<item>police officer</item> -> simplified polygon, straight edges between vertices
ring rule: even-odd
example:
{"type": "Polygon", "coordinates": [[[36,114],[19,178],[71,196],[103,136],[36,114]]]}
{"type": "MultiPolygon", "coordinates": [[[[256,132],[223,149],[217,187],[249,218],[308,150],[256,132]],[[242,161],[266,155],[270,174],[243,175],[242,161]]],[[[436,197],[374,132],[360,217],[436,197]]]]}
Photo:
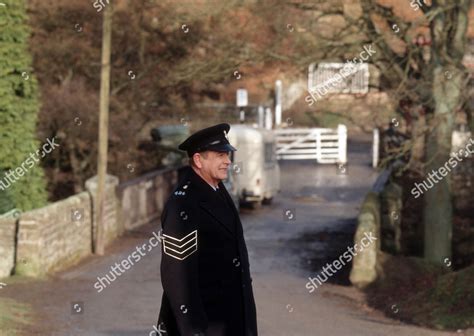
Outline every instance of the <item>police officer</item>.
{"type": "Polygon", "coordinates": [[[161,278],[164,291],[158,324],[167,336],[192,336],[196,335],[215,336],[257,336],[256,311],[250,276],[248,256],[238,212],[222,182],[227,176],[230,162],[229,153],[236,150],[228,141],[227,134],[230,128],[229,124],[219,124],[196,132],[179,145],[179,149],[187,152],[190,163],[173,193],[168,200],[162,213],[163,246],[161,266],[161,278]]]}

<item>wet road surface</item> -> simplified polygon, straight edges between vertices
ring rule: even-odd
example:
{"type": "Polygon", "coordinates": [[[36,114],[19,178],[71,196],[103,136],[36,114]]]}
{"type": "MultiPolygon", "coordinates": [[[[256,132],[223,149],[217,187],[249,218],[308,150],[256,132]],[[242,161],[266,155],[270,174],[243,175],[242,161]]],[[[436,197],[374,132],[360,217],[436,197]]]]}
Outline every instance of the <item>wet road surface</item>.
{"type": "MultiPolygon", "coordinates": [[[[308,335],[355,336],[397,335],[404,336],[459,335],[455,333],[437,332],[403,324],[383,316],[365,305],[363,295],[349,284],[350,265],[347,265],[311,294],[305,286],[309,276],[316,276],[322,266],[340,256],[352,242],[356,218],[360,204],[377,175],[370,167],[370,143],[349,143],[349,165],[344,175],[335,165],[320,165],[302,161],[281,163],[281,193],[275,197],[271,205],[264,206],[258,210],[242,209],[241,216],[249,252],[254,289],[258,312],[259,334],[263,336],[304,336],[308,335]]],[[[42,281],[25,281],[21,279],[4,289],[4,295],[29,303],[40,313],[40,321],[29,329],[28,335],[73,335],[122,336],[155,335],[152,331],[158,315],[162,291],[159,274],[160,251],[158,247],[152,250],[129,270],[118,278],[99,294],[93,286],[99,276],[104,276],[114,264],[126,258],[140,245],[152,236],[152,231],[159,231],[158,223],[127,234],[110,248],[104,258],[91,257],[72,269],[42,281]]]]}

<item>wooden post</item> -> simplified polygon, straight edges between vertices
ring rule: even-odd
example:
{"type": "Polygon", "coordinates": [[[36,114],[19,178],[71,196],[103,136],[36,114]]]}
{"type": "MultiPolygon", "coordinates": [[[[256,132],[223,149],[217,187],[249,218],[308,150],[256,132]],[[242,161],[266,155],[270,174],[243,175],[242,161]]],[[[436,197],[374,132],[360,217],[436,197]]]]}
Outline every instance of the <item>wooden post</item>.
{"type": "Polygon", "coordinates": [[[264,128],[265,126],[264,107],[262,106],[258,106],[258,125],[260,128],[264,128]]]}
{"type": "Polygon", "coordinates": [[[275,83],[275,126],[276,128],[280,127],[282,116],[282,81],[278,79],[275,83]]]}
{"type": "Polygon", "coordinates": [[[265,128],[269,130],[272,130],[273,126],[272,113],[271,108],[266,108],[265,113],[265,128]]]}
{"type": "Polygon", "coordinates": [[[379,129],[374,127],[373,131],[373,137],[372,156],[372,166],[373,168],[377,168],[378,167],[379,159],[379,155],[380,137],[379,129]]]}
{"type": "Polygon", "coordinates": [[[339,124],[337,129],[338,135],[338,163],[347,163],[347,128],[345,125],[339,124]]]}
{"type": "Polygon", "coordinates": [[[315,130],[316,134],[316,161],[317,163],[321,162],[322,158],[322,147],[321,136],[321,132],[320,128],[315,130]]]}
{"type": "Polygon", "coordinates": [[[104,10],[103,23],[102,53],[101,62],[101,76],[99,122],[99,136],[98,161],[97,165],[98,177],[97,195],[96,200],[97,228],[94,251],[98,255],[103,255],[105,250],[104,239],[104,229],[103,224],[105,191],[106,183],[107,163],[108,141],[109,97],[110,99],[110,70],[111,48],[112,18],[112,1],[110,1],[104,10]]]}

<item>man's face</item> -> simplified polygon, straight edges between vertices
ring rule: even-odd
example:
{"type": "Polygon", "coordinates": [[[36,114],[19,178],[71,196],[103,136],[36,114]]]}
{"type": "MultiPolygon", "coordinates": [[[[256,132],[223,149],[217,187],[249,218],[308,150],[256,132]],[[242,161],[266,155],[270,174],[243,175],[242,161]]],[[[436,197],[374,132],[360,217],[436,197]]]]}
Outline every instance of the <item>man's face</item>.
{"type": "Polygon", "coordinates": [[[197,163],[197,165],[203,175],[217,182],[227,179],[228,169],[231,162],[229,152],[225,152],[205,151],[207,152],[199,153],[200,158],[197,163]]]}

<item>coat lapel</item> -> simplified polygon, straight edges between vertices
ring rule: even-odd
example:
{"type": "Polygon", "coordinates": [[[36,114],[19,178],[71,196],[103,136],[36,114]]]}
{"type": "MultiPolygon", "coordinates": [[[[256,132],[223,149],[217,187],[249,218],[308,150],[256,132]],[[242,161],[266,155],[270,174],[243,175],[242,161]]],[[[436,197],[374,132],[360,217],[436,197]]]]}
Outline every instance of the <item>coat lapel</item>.
{"type": "Polygon", "coordinates": [[[222,203],[214,201],[201,201],[200,206],[210,215],[215,218],[233,237],[235,233],[233,227],[233,221],[230,220],[229,215],[227,208],[222,207],[222,203]]]}
{"type": "Polygon", "coordinates": [[[236,227],[241,228],[242,228],[242,223],[241,225],[239,213],[237,209],[234,204],[234,202],[231,196],[230,195],[222,182],[219,183],[219,188],[222,188],[222,191],[228,203],[232,210],[232,212],[237,221],[238,226],[236,227]]]}
{"type": "MultiPolygon", "coordinates": [[[[211,216],[219,222],[224,229],[233,236],[235,236],[234,225],[232,218],[234,214],[230,215],[228,209],[228,207],[221,203],[225,200],[220,201],[219,197],[209,184],[196,174],[192,168],[189,168],[190,170],[187,175],[191,183],[195,186],[198,191],[200,198],[199,202],[199,206],[211,216]]],[[[221,182],[218,188],[224,188],[221,182]]]]}

